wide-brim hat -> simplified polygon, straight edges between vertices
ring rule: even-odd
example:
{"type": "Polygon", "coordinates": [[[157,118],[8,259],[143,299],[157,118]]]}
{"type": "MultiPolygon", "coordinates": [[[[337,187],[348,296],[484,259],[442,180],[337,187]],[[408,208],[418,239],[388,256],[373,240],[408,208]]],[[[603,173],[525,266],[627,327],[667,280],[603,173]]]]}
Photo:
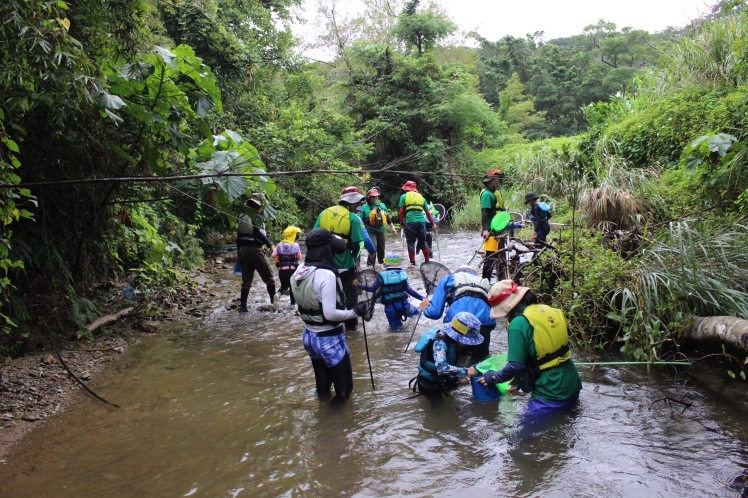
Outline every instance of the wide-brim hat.
{"type": "Polygon", "coordinates": [[[357,204],[364,200],[364,196],[360,193],[356,192],[348,192],[340,196],[340,202],[345,202],[349,204],[357,204]]]}
{"type": "Polygon", "coordinates": [[[297,234],[301,232],[301,228],[294,226],[290,226],[283,230],[283,237],[282,241],[284,242],[291,243],[295,242],[297,234]]]}
{"type": "Polygon", "coordinates": [[[309,232],[305,239],[307,248],[319,247],[329,245],[334,254],[341,254],[345,251],[347,246],[345,240],[338,236],[333,234],[329,230],[320,227],[309,232]]]}
{"type": "Polygon", "coordinates": [[[402,190],[407,191],[416,191],[417,189],[417,185],[414,181],[410,180],[405,182],[401,188],[402,190]]]}
{"type": "Polygon", "coordinates": [[[534,192],[530,192],[526,194],[525,197],[524,203],[526,204],[535,200],[539,199],[539,198],[534,192]]]}
{"type": "Polygon", "coordinates": [[[451,322],[444,325],[443,330],[452,339],[461,344],[471,346],[481,344],[485,338],[480,333],[481,323],[479,319],[469,312],[459,312],[454,317],[451,322]]]}
{"type": "Polygon", "coordinates": [[[257,210],[258,210],[263,207],[262,206],[262,201],[260,196],[256,194],[255,194],[251,196],[251,198],[246,201],[245,205],[250,208],[257,210]]]}
{"type": "Polygon", "coordinates": [[[507,316],[520,302],[524,296],[531,288],[519,286],[512,280],[502,280],[493,285],[490,290],[488,296],[488,303],[491,307],[490,318],[502,318],[507,316]]]}
{"type": "Polygon", "coordinates": [[[384,269],[402,269],[402,259],[400,255],[392,253],[394,254],[388,254],[384,257],[382,265],[384,269]]]}

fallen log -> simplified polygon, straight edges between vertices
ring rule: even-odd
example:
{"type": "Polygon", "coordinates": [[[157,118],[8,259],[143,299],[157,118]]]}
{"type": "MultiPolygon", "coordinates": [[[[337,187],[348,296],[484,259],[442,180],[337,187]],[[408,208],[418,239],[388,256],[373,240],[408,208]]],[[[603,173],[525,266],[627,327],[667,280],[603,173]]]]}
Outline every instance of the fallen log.
{"type": "MultiPolygon", "coordinates": [[[[134,307],[129,307],[112,314],[106,315],[98,318],[89,324],[85,326],[86,332],[92,333],[100,327],[108,324],[117,321],[128,314],[133,311],[134,307]]],[[[79,341],[83,336],[81,332],[78,332],[76,337],[79,341]]]]}
{"type": "Polygon", "coordinates": [[[684,338],[688,338],[703,341],[719,341],[741,349],[748,353],[748,320],[727,316],[714,316],[712,317],[697,317],[692,327],[685,332],[684,338]]]}

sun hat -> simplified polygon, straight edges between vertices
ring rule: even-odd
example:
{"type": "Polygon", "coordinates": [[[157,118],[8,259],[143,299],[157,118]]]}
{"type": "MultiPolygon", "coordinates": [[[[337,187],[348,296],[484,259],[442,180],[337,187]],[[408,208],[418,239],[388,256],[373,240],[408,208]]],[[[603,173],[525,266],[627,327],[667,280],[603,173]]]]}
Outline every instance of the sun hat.
{"type": "Polygon", "coordinates": [[[367,192],[366,196],[367,198],[370,197],[380,196],[381,195],[379,190],[375,187],[373,187],[367,192]]]}
{"type": "Polygon", "coordinates": [[[395,253],[389,253],[384,257],[382,265],[386,269],[402,269],[402,259],[400,255],[395,253]]]}
{"type": "Polygon", "coordinates": [[[297,234],[301,232],[301,228],[294,226],[290,226],[285,228],[283,232],[283,237],[282,241],[284,242],[291,243],[295,242],[297,234]]]}
{"type": "Polygon", "coordinates": [[[488,303],[491,307],[490,318],[501,318],[506,316],[519,303],[530,288],[519,286],[512,280],[502,280],[493,285],[490,290],[488,296],[488,303]]]}
{"type": "Polygon", "coordinates": [[[405,182],[401,188],[402,190],[407,191],[417,191],[417,183],[411,180],[409,180],[405,182]]]}
{"type": "Polygon", "coordinates": [[[363,192],[357,187],[353,186],[349,186],[347,187],[343,187],[341,190],[341,194],[349,193],[351,192],[355,192],[363,195],[363,192]]]}
{"type": "Polygon", "coordinates": [[[444,331],[449,337],[462,344],[467,345],[477,345],[482,343],[484,339],[480,333],[481,321],[469,312],[459,312],[454,317],[450,323],[444,324],[444,331]]]}
{"type": "Polygon", "coordinates": [[[329,230],[320,227],[309,232],[305,239],[307,248],[321,247],[322,246],[329,245],[334,254],[340,254],[344,252],[347,246],[345,240],[338,236],[333,234],[329,230]]]}
{"type": "Polygon", "coordinates": [[[473,275],[477,275],[477,271],[475,269],[468,265],[462,265],[455,269],[454,273],[463,272],[468,273],[473,275]]]}
{"type": "Polygon", "coordinates": [[[526,204],[535,200],[539,199],[539,198],[534,192],[530,192],[526,194],[525,197],[524,203],[526,204]]]}
{"type": "Polygon", "coordinates": [[[345,202],[354,205],[360,203],[364,198],[363,194],[358,192],[352,191],[342,194],[340,198],[340,202],[345,202]]]}
{"type": "Polygon", "coordinates": [[[259,194],[252,194],[252,196],[246,201],[245,205],[250,208],[253,209],[258,210],[263,207],[262,206],[262,200],[259,194]]]}

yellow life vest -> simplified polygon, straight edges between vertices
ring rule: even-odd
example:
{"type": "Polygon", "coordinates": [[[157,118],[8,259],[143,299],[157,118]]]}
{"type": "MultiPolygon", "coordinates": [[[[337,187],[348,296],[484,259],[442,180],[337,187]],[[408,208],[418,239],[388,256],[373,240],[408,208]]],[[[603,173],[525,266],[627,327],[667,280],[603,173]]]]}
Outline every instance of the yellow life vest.
{"type": "Polygon", "coordinates": [[[349,240],[350,238],[351,230],[350,211],[346,208],[340,205],[325,209],[321,214],[319,220],[319,227],[327,229],[332,233],[349,240]]]}
{"type": "Polygon", "coordinates": [[[522,312],[534,329],[534,342],[536,350],[537,362],[541,371],[554,367],[571,359],[572,354],[568,344],[568,330],[564,315],[561,310],[544,305],[530,305],[522,312]]]}
{"type": "Polygon", "coordinates": [[[405,194],[404,205],[406,211],[415,210],[419,210],[423,211],[423,205],[425,201],[424,197],[420,193],[411,191],[405,194]]]}

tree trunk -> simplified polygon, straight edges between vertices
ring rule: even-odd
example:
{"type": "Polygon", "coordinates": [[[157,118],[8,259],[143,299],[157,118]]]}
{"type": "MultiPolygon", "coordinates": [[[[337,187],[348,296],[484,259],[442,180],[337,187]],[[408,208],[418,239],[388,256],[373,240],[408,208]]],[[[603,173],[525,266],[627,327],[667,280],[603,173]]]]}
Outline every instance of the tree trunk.
{"type": "Polygon", "coordinates": [[[748,320],[727,316],[715,316],[713,317],[697,317],[692,327],[685,333],[684,337],[699,340],[717,340],[741,349],[748,352],[748,320]]]}

